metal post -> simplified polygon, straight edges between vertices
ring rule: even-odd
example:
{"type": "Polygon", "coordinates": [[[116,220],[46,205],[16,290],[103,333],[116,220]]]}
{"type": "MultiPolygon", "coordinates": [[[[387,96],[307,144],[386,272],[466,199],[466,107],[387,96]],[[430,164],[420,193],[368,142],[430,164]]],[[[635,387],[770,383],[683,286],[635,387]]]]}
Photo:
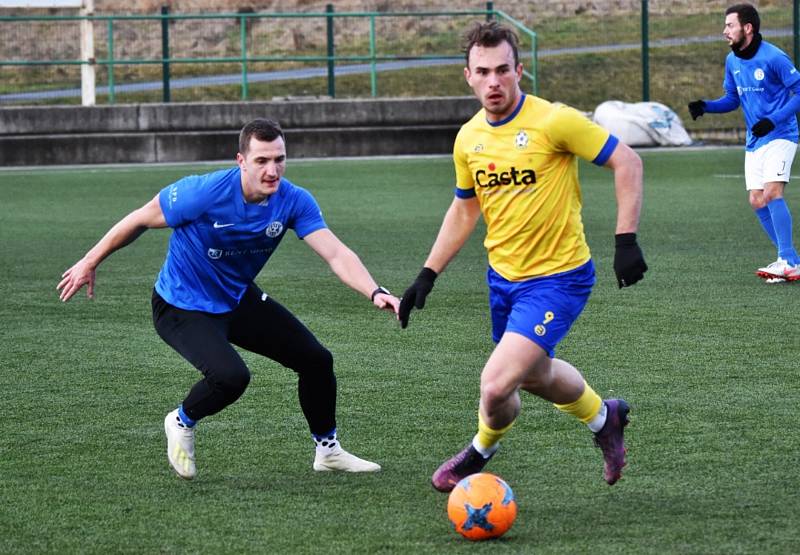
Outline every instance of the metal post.
{"type": "Polygon", "coordinates": [[[531,39],[531,70],[533,90],[533,95],[538,96],[539,94],[538,65],[538,43],[537,45],[538,36],[534,33],[531,39]]]}
{"type": "Polygon", "coordinates": [[[492,1],[487,1],[486,4],[486,12],[487,10],[486,20],[489,21],[493,20],[494,16],[494,2],[492,1]]]}
{"type": "Polygon", "coordinates": [[[96,88],[95,59],[94,44],[93,21],[88,17],[94,15],[94,0],[84,0],[80,14],[85,17],[80,20],[80,41],[81,59],[83,63],[81,65],[81,93],[83,106],[94,106],[96,102],[96,88]]]}
{"type": "Polygon", "coordinates": [[[370,72],[371,94],[372,98],[377,96],[377,82],[376,59],[376,46],[375,23],[375,15],[370,16],[369,49],[370,53],[370,72]]]}
{"type": "Polygon", "coordinates": [[[800,0],[794,0],[793,5],[793,37],[794,63],[796,67],[800,67],[800,0]]]}
{"type": "Polygon", "coordinates": [[[326,7],[327,46],[328,94],[331,98],[335,98],[335,73],[334,54],[335,50],[334,45],[334,20],[333,16],[334,8],[333,4],[327,4],[326,7]]]}
{"type": "Polygon", "coordinates": [[[247,55],[247,20],[245,16],[240,16],[240,52],[242,60],[241,64],[242,74],[242,87],[241,100],[247,100],[249,95],[248,82],[247,55]]]}
{"type": "Polygon", "coordinates": [[[650,80],[649,73],[649,28],[648,23],[649,15],[648,0],[642,0],[641,5],[641,49],[642,71],[642,97],[645,102],[649,101],[650,97],[649,84],[650,80]]]}
{"type": "Polygon", "coordinates": [[[108,46],[108,98],[109,104],[115,104],[115,87],[114,72],[115,68],[114,57],[113,18],[109,18],[107,24],[108,46]]]}
{"type": "Polygon", "coordinates": [[[170,103],[170,68],[169,59],[170,55],[169,42],[169,21],[168,17],[169,11],[169,7],[165,5],[161,7],[162,49],[162,80],[163,102],[170,103]]]}

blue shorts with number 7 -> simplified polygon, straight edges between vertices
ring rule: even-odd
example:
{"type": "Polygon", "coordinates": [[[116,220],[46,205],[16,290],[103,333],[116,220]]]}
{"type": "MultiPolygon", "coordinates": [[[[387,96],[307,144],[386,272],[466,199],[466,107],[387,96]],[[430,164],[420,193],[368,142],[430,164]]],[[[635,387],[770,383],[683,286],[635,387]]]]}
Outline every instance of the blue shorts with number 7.
{"type": "Polygon", "coordinates": [[[502,277],[490,267],[487,272],[487,279],[491,312],[493,340],[497,343],[505,332],[510,331],[523,335],[542,347],[553,358],[556,345],[563,339],[586,305],[595,281],[595,270],[593,261],[589,259],[587,263],[573,270],[549,276],[534,278],[520,282],[512,282],[502,277]]]}

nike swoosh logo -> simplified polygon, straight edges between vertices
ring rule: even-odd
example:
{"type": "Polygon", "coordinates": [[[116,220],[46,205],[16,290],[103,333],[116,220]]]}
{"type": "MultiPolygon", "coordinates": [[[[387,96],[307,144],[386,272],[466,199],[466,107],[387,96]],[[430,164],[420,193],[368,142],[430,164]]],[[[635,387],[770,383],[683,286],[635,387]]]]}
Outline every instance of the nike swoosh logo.
{"type": "Polygon", "coordinates": [[[233,223],[221,224],[215,221],[212,226],[216,229],[224,228],[227,227],[235,225],[235,223],[233,223]]]}
{"type": "Polygon", "coordinates": [[[733,73],[734,75],[740,73],[740,70],[734,70],[733,73]]]}

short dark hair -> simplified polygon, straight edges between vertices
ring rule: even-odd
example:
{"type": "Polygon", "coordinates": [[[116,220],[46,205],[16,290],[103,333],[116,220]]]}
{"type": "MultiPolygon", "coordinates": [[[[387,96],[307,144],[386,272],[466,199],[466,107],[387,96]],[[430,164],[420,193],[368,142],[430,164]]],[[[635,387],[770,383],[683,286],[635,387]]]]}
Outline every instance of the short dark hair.
{"type": "Polygon", "coordinates": [[[246,124],[242,129],[239,136],[239,151],[242,155],[246,155],[253,137],[260,141],[270,142],[279,138],[284,138],[284,134],[278,122],[267,118],[258,118],[246,124]]]}
{"type": "Polygon", "coordinates": [[[758,33],[760,29],[760,18],[756,8],[749,4],[745,3],[733,5],[726,9],[725,14],[727,16],[735,12],[742,27],[743,26],[748,23],[752,25],[753,31],[754,33],[758,33]]]}
{"type": "Polygon", "coordinates": [[[476,22],[466,33],[464,39],[464,51],[466,59],[467,67],[469,67],[469,61],[470,51],[473,46],[494,47],[505,41],[510,45],[513,52],[515,68],[519,63],[519,59],[518,48],[519,40],[515,32],[511,29],[493,20],[486,22],[476,22]]]}

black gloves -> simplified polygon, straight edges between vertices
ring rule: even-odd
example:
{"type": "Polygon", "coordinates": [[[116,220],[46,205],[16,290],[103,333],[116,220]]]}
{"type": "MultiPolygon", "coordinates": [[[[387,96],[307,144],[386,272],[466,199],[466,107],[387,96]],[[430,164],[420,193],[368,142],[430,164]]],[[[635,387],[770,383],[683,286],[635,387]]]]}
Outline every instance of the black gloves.
{"type": "Polygon", "coordinates": [[[691,116],[694,121],[705,113],[706,107],[705,101],[701,100],[697,100],[688,103],[688,108],[691,116]]]}
{"type": "Polygon", "coordinates": [[[616,246],[613,266],[617,279],[620,288],[630,286],[642,279],[648,268],[643,258],[642,252],[636,241],[636,233],[624,233],[615,235],[615,244],[616,246]]]}
{"type": "Polygon", "coordinates": [[[402,328],[407,328],[410,313],[413,306],[419,309],[424,308],[426,298],[432,289],[436,278],[438,274],[429,268],[423,266],[423,268],[413,283],[408,288],[402,296],[398,314],[402,328]]]}
{"type": "Polygon", "coordinates": [[[762,137],[766,135],[770,132],[775,128],[775,124],[771,120],[767,118],[763,118],[757,122],[751,129],[752,134],[756,137],[762,137]]]}

